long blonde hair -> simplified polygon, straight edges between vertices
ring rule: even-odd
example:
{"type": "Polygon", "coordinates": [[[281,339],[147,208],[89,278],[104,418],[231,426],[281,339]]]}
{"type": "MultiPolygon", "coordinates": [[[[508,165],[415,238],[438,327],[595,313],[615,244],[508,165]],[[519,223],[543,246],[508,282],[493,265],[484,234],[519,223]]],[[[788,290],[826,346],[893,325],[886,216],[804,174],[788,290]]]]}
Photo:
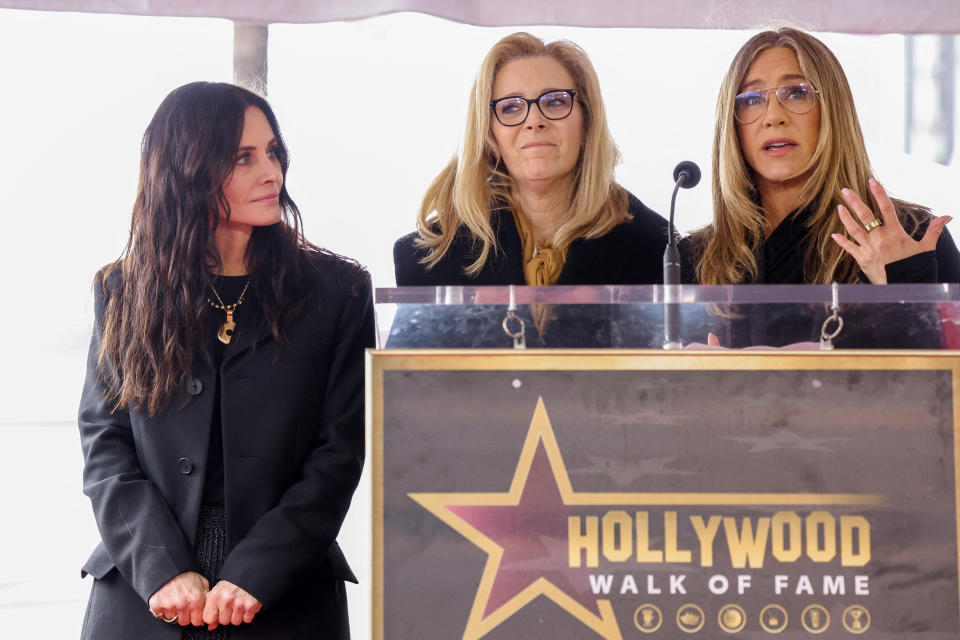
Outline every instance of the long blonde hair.
{"type": "Polygon", "coordinates": [[[449,249],[461,225],[466,226],[479,247],[476,260],[464,268],[470,276],[481,270],[496,244],[490,212],[505,205],[519,211],[512,181],[496,149],[492,132],[492,114],[489,106],[497,73],[506,63],[520,58],[545,56],[557,60],[571,75],[575,83],[576,97],[584,112],[584,143],[574,171],[574,189],[567,216],[552,237],[552,246],[562,252],[578,237],[594,238],[601,236],[628,218],[626,191],[614,182],[614,168],[621,156],[609,132],[597,75],[585,51],[570,41],[558,41],[547,44],[529,33],[519,32],[498,41],[484,59],[472,89],[462,150],[433,181],[425,194],[417,220],[419,236],[418,246],[430,249],[423,262],[429,269],[440,261],[449,249]]]}
{"type": "MultiPolygon", "coordinates": [[[[838,60],[822,42],[807,33],[788,27],[756,34],[738,51],[725,76],[718,97],[712,162],[713,166],[712,192],[714,212],[714,222],[693,234],[692,245],[697,256],[696,279],[703,284],[750,283],[758,276],[757,253],[765,237],[767,224],[752,170],[746,162],[739,142],[734,114],[735,97],[750,67],[761,52],[774,47],[787,47],[795,53],[804,76],[818,90],[821,121],[817,144],[809,163],[800,174],[810,172],[801,192],[799,207],[813,209],[807,222],[808,246],[804,260],[804,278],[807,283],[856,283],[859,269],[855,259],[830,238],[833,233],[847,234],[837,214],[843,186],[852,189],[875,211],[880,211],[868,185],[871,169],[849,84],[838,60]]],[[[928,212],[916,205],[895,199],[895,206],[909,233],[928,212]]]]}

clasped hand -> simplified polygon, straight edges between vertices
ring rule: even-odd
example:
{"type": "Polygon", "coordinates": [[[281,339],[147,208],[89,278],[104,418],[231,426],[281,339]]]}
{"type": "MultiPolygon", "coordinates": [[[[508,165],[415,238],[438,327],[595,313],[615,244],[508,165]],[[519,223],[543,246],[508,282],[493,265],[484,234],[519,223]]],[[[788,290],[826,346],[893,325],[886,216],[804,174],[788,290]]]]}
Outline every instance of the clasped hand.
{"type": "Polygon", "coordinates": [[[154,615],[170,622],[175,622],[181,626],[200,626],[206,624],[210,631],[221,625],[250,623],[263,606],[259,601],[241,588],[225,580],[220,580],[211,590],[206,578],[198,573],[192,571],[182,573],[170,580],[152,595],[147,604],[154,615]]]}
{"type": "Polygon", "coordinates": [[[892,201],[878,182],[871,177],[869,187],[879,206],[880,216],[876,215],[858,195],[849,189],[842,189],[843,198],[855,213],[861,224],[857,223],[849,209],[843,205],[838,205],[838,215],[851,238],[846,237],[841,234],[832,234],[833,240],[855,258],[862,270],[872,284],[887,284],[886,265],[926,251],[935,250],[939,236],[944,228],[951,220],[950,216],[933,217],[920,241],[916,240],[904,230],[892,201]]]}

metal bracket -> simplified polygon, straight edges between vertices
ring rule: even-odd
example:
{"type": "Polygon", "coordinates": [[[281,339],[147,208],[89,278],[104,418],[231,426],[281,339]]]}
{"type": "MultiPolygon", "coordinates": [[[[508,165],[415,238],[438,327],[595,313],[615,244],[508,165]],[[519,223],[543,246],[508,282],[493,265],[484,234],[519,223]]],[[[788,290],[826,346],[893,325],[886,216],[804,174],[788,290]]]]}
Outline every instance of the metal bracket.
{"type": "Polygon", "coordinates": [[[515,285],[510,285],[509,292],[509,305],[508,310],[502,324],[503,329],[506,334],[513,339],[513,343],[514,349],[526,349],[525,336],[525,322],[516,314],[515,285]],[[511,329],[511,323],[515,323],[517,327],[516,331],[511,329]]]}
{"type": "Polygon", "coordinates": [[[820,350],[833,350],[833,340],[841,333],[844,324],[842,318],[839,314],[838,291],[838,284],[834,281],[831,286],[832,298],[832,303],[830,308],[832,312],[824,321],[821,328],[820,345],[820,350]],[[835,323],[835,328],[831,331],[830,329],[831,323],[835,323]]]}

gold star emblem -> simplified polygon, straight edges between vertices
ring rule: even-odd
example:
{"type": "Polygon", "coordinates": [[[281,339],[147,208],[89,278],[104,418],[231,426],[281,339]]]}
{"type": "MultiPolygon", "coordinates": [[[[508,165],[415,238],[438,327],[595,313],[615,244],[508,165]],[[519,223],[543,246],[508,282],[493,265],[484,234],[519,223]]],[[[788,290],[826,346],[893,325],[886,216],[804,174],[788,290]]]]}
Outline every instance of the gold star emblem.
{"type": "MultiPolygon", "coordinates": [[[[463,636],[464,640],[479,639],[540,595],[547,597],[606,640],[623,640],[610,600],[592,598],[593,602],[586,602],[582,594],[572,588],[561,569],[551,572],[529,568],[523,557],[505,558],[514,550],[504,548],[502,542],[517,542],[508,529],[511,523],[541,530],[543,537],[550,537],[550,528],[562,521],[564,535],[566,530],[566,513],[557,509],[577,502],[542,400],[538,402],[508,493],[482,493],[440,494],[410,493],[410,497],[487,553],[488,557],[463,636]],[[535,460],[539,472],[547,465],[559,500],[548,500],[555,519],[547,518],[542,499],[531,505],[530,494],[533,489],[541,499],[547,490],[538,476],[536,486],[528,486],[535,460]]],[[[566,542],[561,551],[566,566],[566,542]]],[[[544,553],[542,547],[533,553],[544,553]]]]}

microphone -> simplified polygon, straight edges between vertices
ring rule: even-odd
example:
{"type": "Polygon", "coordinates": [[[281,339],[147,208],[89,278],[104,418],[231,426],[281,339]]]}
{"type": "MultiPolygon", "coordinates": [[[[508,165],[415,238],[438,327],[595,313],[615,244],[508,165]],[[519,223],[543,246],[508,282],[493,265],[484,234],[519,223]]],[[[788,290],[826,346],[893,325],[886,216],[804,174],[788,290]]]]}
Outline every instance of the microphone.
{"type": "Polygon", "coordinates": [[[692,188],[698,185],[701,177],[701,171],[697,164],[691,161],[681,161],[675,168],[673,174],[674,181],[679,184],[682,188],[692,188]]]}
{"type": "Polygon", "coordinates": [[[677,193],[680,188],[694,188],[699,182],[702,174],[697,164],[691,161],[682,161],[674,168],[673,175],[675,183],[671,200],[668,231],[668,241],[663,258],[664,302],[664,349],[673,350],[683,348],[680,336],[679,298],[680,272],[680,260],[674,221],[675,205],[677,193]]]}

